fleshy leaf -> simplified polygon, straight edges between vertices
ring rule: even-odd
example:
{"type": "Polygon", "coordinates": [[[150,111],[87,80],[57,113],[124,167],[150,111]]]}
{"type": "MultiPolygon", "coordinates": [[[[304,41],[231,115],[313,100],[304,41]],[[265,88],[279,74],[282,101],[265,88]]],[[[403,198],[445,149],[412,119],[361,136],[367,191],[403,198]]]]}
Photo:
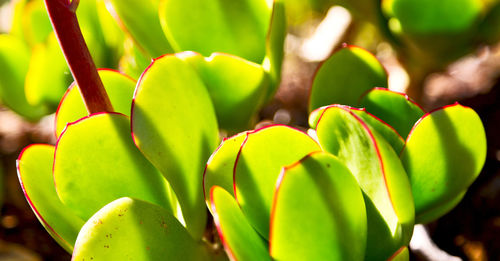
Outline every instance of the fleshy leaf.
{"type": "MultiPolygon", "coordinates": [[[[99,69],[99,75],[101,79],[115,111],[126,115],[130,115],[132,99],[136,81],[129,77],[117,71],[106,69],[99,69]]],[[[56,128],[56,136],[58,137],[65,128],[67,124],[75,121],[86,116],[87,112],[82,98],[77,86],[74,82],[68,89],[60,103],[57,111],[55,120],[56,128]]]]}
{"type": "Polygon", "coordinates": [[[346,166],[335,157],[325,152],[317,152],[310,154],[300,161],[283,169],[277,184],[271,215],[270,253],[274,260],[364,260],[367,235],[367,223],[365,206],[362,192],[356,180],[346,166]]]}
{"type": "Polygon", "coordinates": [[[374,130],[378,132],[391,146],[395,152],[399,153],[403,149],[405,141],[396,131],[393,127],[389,125],[375,116],[369,113],[364,109],[360,109],[347,106],[338,105],[322,106],[310,113],[309,122],[311,128],[316,128],[317,124],[323,113],[327,108],[332,107],[339,107],[344,108],[349,110],[355,114],[359,117],[374,130]]]}
{"type": "Polygon", "coordinates": [[[401,155],[401,160],[408,174],[414,196],[417,220],[421,214],[432,210],[439,211],[438,209],[462,193],[475,179],[480,173],[486,158],[486,140],[484,128],[478,115],[470,108],[455,104],[434,111],[422,117],[413,129],[407,139],[406,145],[401,155]]]}
{"type": "Polygon", "coordinates": [[[160,170],[170,183],[178,198],[188,230],[195,239],[201,238],[206,222],[206,211],[203,192],[202,180],[205,164],[219,142],[217,123],[213,106],[205,86],[192,67],[174,55],[166,55],[154,61],[151,65],[142,75],[137,86],[132,108],[132,132],[136,144],[147,158],[160,170]]]}
{"type": "Polygon", "coordinates": [[[368,222],[368,241],[366,259],[371,260],[379,260],[386,259],[402,246],[408,244],[411,237],[414,223],[414,208],[410,185],[404,169],[397,155],[387,142],[376,131],[371,131],[367,124],[352,112],[345,108],[339,107],[329,107],[323,114],[317,125],[317,137],[323,149],[339,157],[341,161],[345,163],[357,180],[364,193],[368,222]]]}
{"type": "Polygon", "coordinates": [[[71,253],[80,228],[84,225],[84,221],[74,214],[72,210],[62,203],[57,195],[52,174],[52,169],[55,149],[53,145],[38,144],[27,146],[22,152],[18,158],[17,165],[18,177],[25,196],[30,206],[40,222],[51,236],[67,251],[71,253]]]}
{"type": "MultiPolygon", "coordinates": [[[[282,65],[284,54],[284,42],[287,32],[287,28],[285,11],[284,2],[281,0],[275,0],[273,4],[273,8],[271,16],[270,28],[268,32],[267,38],[266,49],[266,59],[269,59],[269,73],[273,84],[271,86],[268,91],[267,100],[271,99],[279,85],[281,77],[281,73],[282,65]]],[[[266,63],[264,60],[264,67],[266,63]]]]}
{"type": "Polygon", "coordinates": [[[376,116],[386,122],[395,129],[402,137],[406,138],[414,125],[425,113],[421,107],[410,99],[407,95],[389,90],[384,88],[375,88],[364,95],[360,102],[360,106],[365,108],[370,113],[376,116]]]}
{"type": "Polygon", "coordinates": [[[383,1],[383,7],[384,11],[397,20],[403,32],[414,34],[427,34],[432,35],[446,33],[461,33],[470,28],[477,20],[481,16],[483,5],[483,1],[479,0],[443,0],[439,1],[429,0],[392,0],[388,1],[383,1]]]}
{"type": "Polygon", "coordinates": [[[387,75],[385,70],[379,61],[370,53],[364,49],[354,46],[347,46],[334,53],[325,61],[321,64],[317,71],[312,84],[309,100],[309,110],[311,111],[322,106],[334,104],[340,104],[352,106],[356,106],[361,95],[373,87],[387,87],[387,75]]]}
{"type": "Polygon", "coordinates": [[[30,51],[24,42],[11,35],[0,35],[0,96],[2,103],[17,113],[31,121],[35,121],[47,113],[46,108],[37,106],[31,106],[27,101],[24,90],[25,77],[27,73],[30,59],[30,51]]]}
{"type": "Polygon", "coordinates": [[[388,260],[389,261],[408,261],[410,260],[410,256],[408,248],[409,247],[403,246],[391,256],[388,260]]]}
{"type": "Polygon", "coordinates": [[[249,223],[233,197],[224,189],[215,185],[210,191],[211,211],[213,214],[215,223],[220,237],[224,245],[226,252],[231,258],[233,260],[271,260],[267,249],[262,239],[249,223]]]}
{"type": "Polygon", "coordinates": [[[170,210],[169,191],[168,184],[158,170],[151,165],[134,145],[130,132],[130,122],[127,116],[116,113],[99,113],[90,116],[68,125],[66,129],[60,136],[56,146],[54,168],[54,178],[58,194],[62,201],[83,219],[86,220],[106,204],[121,197],[128,196],[139,198],[164,207],[170,210]]]}
{"type": "Polygon", "coordinates": [[[242,0],[238,1],[226,0],[185,0],[181,1],[171,0],[163,0],[160,5],[160,18],[163,31],[176,51],[183,51],[190,50],[198,52],[207,57],[216,52],[222,52],[235,55],[259,64],[263,62],[265,54],[266,38],[270,25],[271,9],[266,0],[242,0]]]}
{"type": "Polygon", "coordinates": [[[24,86],[27,100],[31,105],[36,106],[45,105],[50,107],[54,111],[71,80],[70,72],[66,64],[65,59],[54,34],[51,34],[46,44],[37,44],[32,50],[32,55],[30,61],[29,69],[27,73],[24,86]]]}
{"type": "MultiPolygon", "coordinates": [[[[107,5],[108,9],[118,22],[133,38],[152,58],[157,57],[166,53],[170,53],[173,51],[161,28],[158,12],[158,1],[153,1],[149,0],[145,1],[141,0],[106,0],[109,5],[107,5]]],[[[185,14],[188,9],[182,9],[184,11],[176,10],[179,14],[185,14]]]]}
{"type": "Polygon", "coordinates": [[[103,207],[86,222],[78,236],[73,254],[72,260],[159,260],[207,260],[208,256],[202,245],[196,242],[174,216],[164,208],[144,201],[126,197],[115,200],[103,207]]]}
{"type": "Polygon", "coordinates": [[[36,0],[27,2],[23,9],[22,16],[22,26],[24,38],[29,45],[33,46],[44,42],[52,31],[52,27],[44,5],[42,0],[36,0]]]}
{"type": "Polygon", "coordinates": [[[210,207],[210,191],[211,187],[216,185],[220,188],[224,189],[234,197],[233,176],[234,167],[239,150],[246,137],[246,131],[229,138],[224,139],[208,160],[204,173],[204,177],[203,181],[206,204],[210,207]]]}
{"type": "Polygon", "coordinates": [[[275,125],[247,133],[247,136],[241,148],[236,161],[234,176],[234,186],[236,199],[241,207],[243,212],[250,222],[259,233],[263,237],[267,239],[269,235],[269,224],[272,201],[277,177],[279,176],[281,167],[291,164],[299,160],[306,155],[312,152],[321,150],[318,144],[311,138],[304,133],[290,127],[279,125],[275,125]]]}
{"type": "Polygon", "coordinates": [[[210,57],[204,58],[200,55],[193,53],[176,54],[180,57],[187,56],[185,59],[189,64],[193,65],[207,88],[213,103],[219,124],[220,128],[233,132],[241,131],[250,127],[254,121],[255,116],[263,102],[270,84],[268,76],[261,65],[253,63],[232,55],[219,53],[214,53],[210,57]]]}

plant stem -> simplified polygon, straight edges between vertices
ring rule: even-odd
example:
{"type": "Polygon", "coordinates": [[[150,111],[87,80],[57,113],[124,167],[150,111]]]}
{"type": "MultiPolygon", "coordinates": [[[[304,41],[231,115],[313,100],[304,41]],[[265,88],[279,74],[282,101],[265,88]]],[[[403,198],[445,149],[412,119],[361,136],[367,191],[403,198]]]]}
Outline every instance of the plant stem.
{"type": "Polygon", "coordinates": [[[45,0],[45,4],[54,30],[64,54],[68,65],[75,80],[78,85],[88,113],[89,114],[100,112],[112,112],[113,108],[99,76],[95,65],[81,32],[76,15],[76,9],[80,0],[45,0]]]}

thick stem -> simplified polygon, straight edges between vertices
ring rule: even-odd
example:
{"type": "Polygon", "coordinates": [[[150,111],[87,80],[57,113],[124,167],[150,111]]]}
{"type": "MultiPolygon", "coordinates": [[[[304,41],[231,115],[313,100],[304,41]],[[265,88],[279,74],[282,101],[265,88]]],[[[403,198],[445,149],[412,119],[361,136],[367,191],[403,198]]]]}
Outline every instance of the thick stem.
{"type": "Polygon", "coordinates": [[[70,0],[45,0],[45,4],[53,27],[72,74],[79,88],[86,107],[89,114],[100,112],[112,112],[113,108],[108,97],[91,56],[80,29],[76,15],[76,9],[80,0],[74,0],[70,2],[70,0]]]}

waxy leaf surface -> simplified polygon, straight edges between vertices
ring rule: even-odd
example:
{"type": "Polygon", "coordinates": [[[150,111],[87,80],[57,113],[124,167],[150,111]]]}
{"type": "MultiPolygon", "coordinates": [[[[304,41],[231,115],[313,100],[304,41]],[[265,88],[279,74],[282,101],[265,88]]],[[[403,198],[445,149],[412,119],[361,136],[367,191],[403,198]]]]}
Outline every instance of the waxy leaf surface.
{"type": "Polygon", "coordinates": [[[327,108],[332,107],[339,107],[347,109],[355,114],[359,117],[369,126],[374,130],[378,132],[391,146],[395,152],[399,153],[403,148],[405,142],[403,138],[398,134],[394,128],[375,116],[369,113],[364,109],[360,109],[347,106],[337,105],[331,105],[318,108],[311,113],[309,117],[309,124],[311,128],[316,128],[317,124],[323,113],[327,108]]]}
{"type": "Polygon", "coordinates": [[[417,218],[421,214],[440,207],[458,196],[473,182],[482,169],[486,156],[486,140],[484,128],[478,115],[470,108],[455,104],[434,111],[421,118],[408,137],[405,147],[400,157],[407,172],[411,184],[414,197],[417,218]]]}
{"type": "Polygon", "coordinates": [[[129,117],[116,113],[99,113],[70,124],[61,135],[56,146],[54,169],[54,178],[58,194],[62,201],[83,219],[86,220],[105,205],[116,199],[127,196],[138,198],[170,209],[169,188],[167,183],[161,174],[141,153],[134,145],[130,132],[130,124],[129,117]]]}
{"type": "MultiPolygon", "coordinates": [[[[105,0],[112,5],[109,6],[112,10],[111,14],[115,14],[115,18],[142,48],[153,58],[172,52],[172,48],[169,42],[166,38],[162,30],[158,13],[158,1],[145,0],[105,0]]],[[[184,9],[182,10],[176,10],[179,14],[183,14],[189,9],[184,9]]]]}
{"type": "Polygon", "coordinates": [[[186,52],[177,55],[185,60],[194,67],[204,83],[209,93],[214,106],[218,122],[220,127],[231,132],[236,132],[247,129],[255,122],[255,116],[266,97],[270,82],[267,74],[262,66],[229,54],[214,53],[209,57],[205,58],[198,54],[186,52]]]}
{"type": "Polygon", "coordinates": [[[380,62],[369,52],[361,48],[353,46],[347,46],[332,54],[326,61],[321,64],[317,71],[312,84],[309,100],[309,112],[322,106],[334,104],[340,104],[352,106],[356,106],[361,95],[373,87],[387,87],[387,74],[380,62]]]}
{"type": "Polygon", "coordinates": [[[240,150],[236,163],[234,175],[235,189],[236,199],[241,207],[243,212],[250,222],[263,238],[268,238],[269,234],[269,223],[272,200],[275,188],[277,176],[279,176],[281,167],[291,164],[299,160],[306,155],[312,152],[321,150],[320,146],[311,138],[298,130],[286,126],[278,125],[274,125],[248,133],[246,138],[240,150]]]}
{"type": "Polygon", "coordinates": [[[27,100],[24,91],[25,77],[28,71],[30,58],[30,51],[24,42],[13,36],[9,35],[0,35],[0,98],[2,103],[20,115],[34,122],[47,113],[45,107],[34,106],[30,105],[27,100]]]}
{"type": "Polygon", "coordinates": [[[132,111],[132,130],[135,143],[143,153],[162,173],[168,180],[176,194],[180,204],[187,229],[195,239],[200,238],[205,228],[206,220],[206,211],[202,183],[203,173],[206,162],[219,143],[218,128],[214,110],[210,97],[205,87],[193,68],[184,61],[173,55],[166,55],[154,61],[150,67],[142,74],[137,86],[132,111]]]}
{"type": "Polygon", "coordinates": [[[217,186],[211,188],[210,197],[210,206],[219,235],[224,245],[226,252],[233,260],[271,260],[267,249],[262,239],[249,223],[232,195],[222,188],[217,186]]]}
{"type": "MultiPolygon", "coordinates": [[[[125,115],[130,115],[132,99],[136,81],[120,72],[107,69],[99,69],[98,72],[103,84],[112,104],[114,110],[125,115]]],[[[57,111],[55,120],[56,124],[56,136],[58,137],[65,128],[67,124],[76,121],[88,115],[81,95],[77,85],[74,82],[68,89],[60,103],[57,111]]]]}
{"type": "Polygon", "coordinates": [[[200,243],[196,242],[174,216],[164,208],[144,201],[125,197],[116,200],[108,204],[101,209],[86,222],[78,236],[73,254],[72,260],[192,260],[207,260],[208,256],[200,243]]]}
{"type": "Polygon", "coordinates": [[[340,107],[329,107],[323,114],[318,123],[316,129],[318,139],[323,149],[337,156],[350,170],[357,180],[364,193],[368,222],[368,242],[366,256],[367,260],[377,260],[386,259],[402,246],[408,244],[412,233],[414,223],[414,209],[410,185],[404,169],[397,155],[387,142],[375,131],[371,131],[369,127],[358,117],[347,109],[340,107]]]}
{"type": "Polygon", "coordinates": [[[335,157],[325,152],[315,152],[296,163],[283,169],[277,185],[271,214],[270,249],[271,256],[276,260],[360,260],[364,259],[367,236],[367,223],[365,206],[362,192],[356,180],[346,166],[335,157]]]}
{"type": "MultiPolygon", "coordinates": [[[[268,69],[272,82],[271,88],[268,89],[267,100],[271,99],[279,85],[281,77],[281,71],[284,54],[284,42],[287,32],[287,27],[285,11],[284,1],[280,0],[275,0],[273,6],[271,17],[270,26],[267,36],[266,49],[266,58],[264,59],[269,59],[269,69],[268,69]]],[[[263,67],[267,63],[264,60],[263,67]]]]}
{"type": "Polygon", "coordinates": [[[205,168],[203,184],[204,185],[205,199],[210,209],[210,191],[211,187],[216,185],[220,188],[224,189],[231,194],[230,195],[234,196],[233,177],[234,166],[236,161],[239,150],[247,135],[245,131],[232,137],[223,140],[219,146],[210,157],[205,168]]]}
{"type": "Polygon", "coordinates": [[[402,137],[406,138],[414,125],[425,113],[421,107],[410,99],[404,94],[395,92],[382,88],[375,88],[364,95],[360,102],[360,107],[364,107],[368,112],[376,116],[386,122],[395,129],[402,137]]]}
{"type": "Polygon", "coordinates": [[[85,222],[73,213],[73,211],[61,202],[56,192],[52,171],[55,149],[53,145],[37,144],[25,148],[19,157],[17,163],[18,177],[25,196],[31,208],[41,223],[52,237],[67,251],[71,253],[79,231],[85,222]]]}
{"type": "Polygon", "coordinates": [[[242,0],[238,1],[226,0],[185,0],[181,1],[173,0],[162,0],[160,6],[160,16],[161,24],[165,34],[176,51],[183,51],[190,50],[198,52],[207,57],[216,52],[222,52],[235,55],[259,64],[262,63],[265,55],[266,37],[270,25],[271,9],[266,0],[242,0]]]}

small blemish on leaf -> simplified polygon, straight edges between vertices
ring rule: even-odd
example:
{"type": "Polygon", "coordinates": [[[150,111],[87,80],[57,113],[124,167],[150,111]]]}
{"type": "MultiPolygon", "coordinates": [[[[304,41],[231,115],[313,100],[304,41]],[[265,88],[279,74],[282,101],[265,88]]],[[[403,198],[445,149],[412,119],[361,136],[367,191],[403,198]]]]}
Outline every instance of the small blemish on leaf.
{"type": "Polygon", "coordinates": [[[329,163],[327,163],[326,166],[328,168],[330,168],[331,167],[329,163]]]}
{"type": "Polygon", "coordinates": [[[150,250],[150,247],[148,246],[147,245],[146,250],[150,250]]]}
{"type": "Polygon", "coordinates": [[[104,248],[108,248],[109,250],[109,245],[104,245],[104,248]]]}

